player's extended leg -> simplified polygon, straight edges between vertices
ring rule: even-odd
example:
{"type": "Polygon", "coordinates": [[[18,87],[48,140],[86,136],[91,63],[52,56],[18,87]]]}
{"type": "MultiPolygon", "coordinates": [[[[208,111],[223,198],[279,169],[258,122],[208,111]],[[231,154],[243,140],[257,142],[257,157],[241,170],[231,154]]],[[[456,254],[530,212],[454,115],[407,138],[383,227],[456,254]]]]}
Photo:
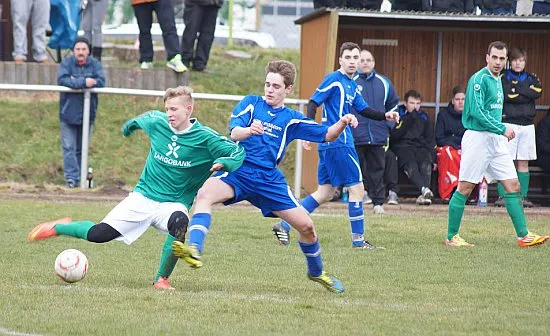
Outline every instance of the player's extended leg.
{"type": "Polygon", "coordinates": [[[330,291],[340,293],[344,291],[344,287],[337,278],[323,271],[323,266],[320,247],[313,222],[305,210],[301,206],[296,208],[274,212],[275,215],[289,223],[292,227],[298,231],[298,240],[300,247],[306,258],[308,271],[308,278],[313,281],[317,282],[321,284],[330,291]]]}
{"type": "Polygon", "coordinates": [[[475,184],[464,181],[459,181],[457,189],[452,196],[449,203],[448,222],[448,229],[447,238],[445,242],[446,246],[457,247],[464,246],[468,247],[474,245],[467,242],[458,235],[467,199],[471,193],[475,186],[475,184]]]}
{"type": "MultiPolygon", "coordinates": [[[[302,207],[306,210],[307,213],[311,213],[318,207],[322,204],[329,201],[333,197],[335,188],[328,184],[324,185],[320,185],[317,190],[313,193],[304,198],[301,202],[302,207]]],[[[281,222],[274,224],[272,228],[273,234],[277,237],[279,244],[284,245],[290,245],[290,226],[288,222],[282,220],[281,222]]]]}
{"type": "Polygon", "coordinates": [[[546,236],[542,236],[529,232],[527,228],[526,220],[520,198],[520,187],[518,179],[500,180],[506,192],[504,196],[506,209],[511,219],[515,229],[517,237],[518,246],[523,247],[529,247],[542,244],[550,237],[546,236]]]}
{"type": "Polygon", "coordinates": [[[184,242],[186,233],[188,228],[189,218],[183,211],[174,211],[169,219],[167,226],[169,231],[164,242],[158,269],[153,282],[155,288],[160,289],[175,289],[168,283],[167,279],[172,273],[176,265],[178,258],[173,254],[172,245],[174,241],[184,242]]]}
{"type": "Polygon", "coordinates": [[[54,237],[61,235],[74,237],[90,241],[91,242],[102,243],[110,241],[120,236],[120,233],[106,223],[101,223],[96,225],[90,221],[73,221],[67,217],[44,223],[38,225],[28,234],[28,241],[34,241],[54,237]]]}
{"type": "Polygon", "coordinates": [[[195,202],[195,208],[194,213],[189,224],[189,239],[187,245],[175,240],[172,245],[174,256],[181,258],[193,268],[198,268],[202,267],[201,254],[202,253],[205,239],[211,224],[211,212],[212,205],[221,203],[234,197],[235,195],[233,188],[228,184],[215,177],[210,177],[204,184],[198,192],[195,202]]]}

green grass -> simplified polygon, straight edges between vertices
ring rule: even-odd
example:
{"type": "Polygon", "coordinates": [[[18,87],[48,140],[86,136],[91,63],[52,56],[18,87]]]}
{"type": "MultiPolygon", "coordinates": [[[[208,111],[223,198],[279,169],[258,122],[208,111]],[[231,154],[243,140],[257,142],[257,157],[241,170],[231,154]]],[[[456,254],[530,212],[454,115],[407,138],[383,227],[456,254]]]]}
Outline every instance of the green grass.
{"type": "MultiPolygon", "coordinates": [[[[214,211],[214,220],[205,248],[203,269],[191,270],[181,262],[170,279],[177,291],[155,291],[151,286],[164,236],[151,229],[131,247],[115,241],[101,245],[64,237],[33,243],[25,243],[27,233],[38,222],[67,215],[77,219],[101,220],[115,203],[56,202],[3,199],[1,203],[0,250],[0,330],[22,333],[57,335],[162,335],[263,335],[268,334],[339,335],[468,334],[491,335],[547,334],[550,305],[548,245],[524,250],[516,247],[512,227],[503,213],[489,217],[467,215],[462,229],[464,237],[479,245],[469,249],[449,249],[442,244],[446,221],[444,213],[431,215],[407,214],[368,217],[367,228],[370,240],[388,249],[375,251],[354,250],[350,248],[349,231],[344,208],[321,212],[313,217],[320,237],[326,269],[338,276],[346,287],[345,294],[333,294],[306,278],[304,260],[293,234],[290,248],[279,247],[269,232],[273,219],[263,219],[258,211],[247,207],[219,208],[214,211]],[[88,256],[91,268],[85,280],[72,285],[62,283],[54,274],[53,262],[58,253],[67,248],[78,248],[88,256]]],[[[550,225],[545,217],[530,216],[530,227],[537,232],[550,232],[550,225]]]]}
{"type": "MultiPolygon", "coordinates": [[[[0,100],[2,119],[0,126],[0,182],[19,182],[31,184],[64,184],[61,148],[59,139],[58,94],[52,93],[43,94],[18,92],[9,94],[3,91],[0,100]]],[[[148,140],[141,131],[129,138],[122,137],[120,130],[125,121],[150,109],[163,110],[162,99],[127,96],[100,95],[98,114],[91,139],[89,161],[94,170],[96,186],[124,183],[133,186],[137,181],[149,150],[148,140]]],[[[268,61],[276,59],[286,59],[298,63],[298,51],[290,50],[267,50],[256,48],[239,48],[250,53],[253,58],[244,60],[231,58],[225,55],[225,49],[215,45],[208,68],[213,72],[206,74],[191,71],[190,84],[196,92],[240,95],[253,94],[263,94],[264,68],[268,61]]],[[[194,115],[199,121],[223,134],[227,134],[230,113],[235,106],[235,102],[209,101],[196,101],[194,115]]],[[[287,153],[287,159],[282,167],[289,180],[293,181],[295,144],[292,144],[287,153]]],[[[295,87],[293,98],[298,93],[295,87]]]]}

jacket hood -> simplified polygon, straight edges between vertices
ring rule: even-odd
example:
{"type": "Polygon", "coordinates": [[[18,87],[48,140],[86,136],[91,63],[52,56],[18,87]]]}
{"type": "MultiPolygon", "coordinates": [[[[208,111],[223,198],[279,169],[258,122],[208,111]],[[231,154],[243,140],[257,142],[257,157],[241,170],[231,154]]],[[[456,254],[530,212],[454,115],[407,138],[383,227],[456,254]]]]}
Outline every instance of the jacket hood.
{"type": "Polygon", "coordinates": [[[447,107],[447,110],[451,116],[457,117],[461,117],[462,115],[462,113],[455,110],[453,105],[450,101],[447,107]]]}

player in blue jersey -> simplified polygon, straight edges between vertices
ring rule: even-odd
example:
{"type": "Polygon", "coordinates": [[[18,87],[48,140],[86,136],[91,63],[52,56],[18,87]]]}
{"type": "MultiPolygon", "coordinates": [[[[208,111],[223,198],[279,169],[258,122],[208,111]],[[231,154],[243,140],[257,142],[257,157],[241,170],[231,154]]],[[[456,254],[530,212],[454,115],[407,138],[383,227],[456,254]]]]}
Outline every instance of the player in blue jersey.
{"type": "MultiPolygon", "coordinates": [[[[333,142],[321,143],[318,148],[319,155],[318,174],[318,189],[313,193],[302,200],[301,204],[309,214],[318,207],[332,198],[336,187],[343,185],[348,187],[349,195],[348,211],[351,229],[352,246],[356,248],[369,249],[377,248],[364,238],[364,220],[363,201],[364,191],[359,161],[354,145],[351,128],[346,127],[345,131],[333,142]]],[[[351,112],[352,107],[364,117],[376,120],[386,120],[398,122],[399,116],[398,112],[393,111],[384,113],[370,108],[362,96],[353,77],[356,73],[360,57],[360,50],[358,44],[351,42],[346,42],[341,45],[339,59],[340,69],[327,75],[311,97],[307,110],[307,117],[314,119],[316,114],[316,109],[323,103],[322,124],[328,126],[335,125],[343,115],[351,112]]],[[[288,245],[290,226],[284,221],[273,226],[273,231],[281,244],[288,245]]],[[[304,142],[304,147],[307,151],[310,147],[308,142],[304,142]]]]}
{"type": "Polygon", "coordinates": [[[246,152],[245,162],[238,170],[228,173],[219,173],[209,179],[198,192],[194,212],[189,225],[188,246],[176,240],[173,244],[174,255],[181,257],[194,268],[202,267],[201,255],[205,238],[211,224],[212,205],[222,202],[227,205],[246,200],[261,210],[265,217],[278,217],[290,223],[299,233],[298,241],[307,261],[308,277],[333,292],[343,292],[344,288],[338,279],[323,270],[320,246],[313,222],[291,192],[283,174],[277,167],[283,158],[288,145],[294,138],[317,142],[334,141],[348,126],[357,127],[357,119],[351,114],[342,115],[331,127],[320,125],[300,113],[285,106],[284,99],[292,90],[296,74],[296,70],[293,64],[286,61],[274,61],[267,64],[264,88],[265,98],[249,95],[236,105],[231,115],[230,126],[231,139],[239,142],[246,152]]]}

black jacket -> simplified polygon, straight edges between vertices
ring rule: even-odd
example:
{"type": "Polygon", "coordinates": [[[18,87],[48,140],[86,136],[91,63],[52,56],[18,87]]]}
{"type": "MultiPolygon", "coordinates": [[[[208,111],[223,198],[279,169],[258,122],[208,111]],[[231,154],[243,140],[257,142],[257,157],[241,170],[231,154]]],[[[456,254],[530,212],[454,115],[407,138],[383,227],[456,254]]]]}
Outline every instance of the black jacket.
{"type": "Polygon", "coordinates": [[[440,111],[437,118],[435,133],[435,141],[437,146],[442,147],[447,145],[457,149],[461,149],[461,142],[465,129],[462,123],[462,113],[456,111],[451,103],[449,103],[448,107],[440,111]]]}
{"type": "Polygon", "coordinates": [[[429,4],[429,0],[393,0],[391,1],[392,5],[392,11],[395,10],[403,10],[418,11],[427,10],[428,4],[429,4]]]}
{"type": "Polygon", "coordinates": [[[427,149],[431,153],[433,161],[435,159],[435,145],[434,134],[432,124],[427,114],[421,110],[410,113],[407,113],[404,105],[399,106],[400,121],[391,132],[390,141],[390,148],[415,148],[422,147],[427,149]]]}
{"type": "Polygon", "coordinates": [[[474,0],[430,0],[431,3],[426,10],[441,12],[463,12],[472,13],[474,9],[474,0]]]}
{"type": "Polygon", "coordinates": [[[185,4],[189,5],[208,6],[212,6],[221,7],[223,4],[224,0],[185,0],[185,4]]]}
{"type": "Polygon", "coordinates": [[[475,0],[474,6],[475,5],[479,6],[482,9],[487,9],[492,10],[502,8],[507,9],[511,9],[515,8],[517,1],[518,0],[475,0]]]}
{"type": "Polygon", "coordinates": [[[506,70],[501,77],[505,99],[503,109],[502,121],[508,123],[520,125],[533,125],[536,114],[535,100],[541,97],[542,87],[538,79],[535,75],[525,72],[518,73],[511,70],[506,70]]]}
{"type": "Polygon", "coordinates": [[[366,9],[376,10],[380,10],[383,0],[344,0],[345,4],[345,7],[349,8],[366,9]]]}

